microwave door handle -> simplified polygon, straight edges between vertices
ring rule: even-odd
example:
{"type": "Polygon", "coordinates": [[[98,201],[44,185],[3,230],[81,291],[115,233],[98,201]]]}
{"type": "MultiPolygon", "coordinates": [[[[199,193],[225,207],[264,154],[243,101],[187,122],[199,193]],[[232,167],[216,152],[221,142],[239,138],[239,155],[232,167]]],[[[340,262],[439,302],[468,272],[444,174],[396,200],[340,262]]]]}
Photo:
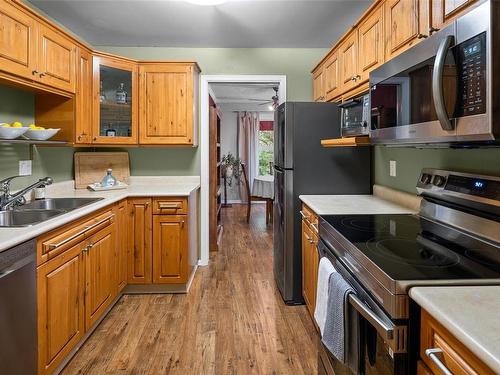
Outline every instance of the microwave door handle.
{"type": "Polygon", "coordinates": [[[437,117],[443,130],[452,131],[454,127],[450,119],[445,106],[443,80],[443,73],[447,54],[449,49],[454,42],[454,38],[452,35],[448,35],[445,39],[442,40],[438,48],[434,64],[432,79],[432,89],[433,99],[437,117]]]}

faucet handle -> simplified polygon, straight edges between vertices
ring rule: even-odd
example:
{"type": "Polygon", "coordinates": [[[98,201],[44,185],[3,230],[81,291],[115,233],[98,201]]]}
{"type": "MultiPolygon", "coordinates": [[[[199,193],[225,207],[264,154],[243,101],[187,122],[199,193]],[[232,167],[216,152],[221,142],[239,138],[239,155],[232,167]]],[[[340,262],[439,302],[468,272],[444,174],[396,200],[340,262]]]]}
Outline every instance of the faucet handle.
{"type": "Polygon", "coordinates": [[[15,176],[8,177],[2,180],[0,180],[0,190],[4,192],[4,193],[8,193],[10,190],[10,184],[12,180],[19,177],[24,177],[22,176],[17,175],[15,176]]]}

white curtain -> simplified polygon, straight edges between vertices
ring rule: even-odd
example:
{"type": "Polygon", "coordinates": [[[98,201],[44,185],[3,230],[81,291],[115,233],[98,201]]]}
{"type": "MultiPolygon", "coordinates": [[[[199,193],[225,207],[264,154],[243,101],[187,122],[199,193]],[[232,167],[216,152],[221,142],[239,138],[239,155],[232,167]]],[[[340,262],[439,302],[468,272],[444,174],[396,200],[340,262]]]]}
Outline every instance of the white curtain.
{"type": "Polygon", "coordinates": [[[250,195],[252,190],[254,178],[258,175],[258,136],[260,120],[258,112],[238,112],[238,156],[245,165],[250,188],[250,195]]]}

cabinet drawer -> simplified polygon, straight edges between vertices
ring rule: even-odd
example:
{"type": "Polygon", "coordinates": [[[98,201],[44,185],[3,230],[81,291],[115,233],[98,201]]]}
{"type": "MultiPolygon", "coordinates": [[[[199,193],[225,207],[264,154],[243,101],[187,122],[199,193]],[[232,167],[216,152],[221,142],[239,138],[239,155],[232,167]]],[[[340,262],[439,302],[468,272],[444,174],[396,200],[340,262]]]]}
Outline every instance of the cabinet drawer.
{"type": "Polygon", "coordinates": [[[493,372],[452,335],[438,322],[425,311],[422,309],[421,328],[421,341],[420,354],[421,358],[427,367],[435,374],[440,374],[442,373],[437,364],[439,362],[447,368],[452,373],[456,375],[485,374],[495,374],[493,372]]]}
{"type": "Polygon", "coordinates": [[[38,246],[38,265],[60,254],[91,235],[108,226],[114,221],[114,214],[111,208],[91,217],[87,217],[81,220],[69,224],[47,234],[39,238],[37,248],[38,246]]]}
{"type": "Polygon", "coordinates": [[[302,214],[302,219],[305,220],[308,225],[312,227],[314,233],[317,234],[318,232],[318,217],[314,212],[314,211],[304,204],[302,206],[301,216],[302,214]]]}
{"type": "Polygon", "coordinates": [[[155,198],[153,201],[153,214],[165,214],[180,215],[187,214],[187,198],[155,198]]]}

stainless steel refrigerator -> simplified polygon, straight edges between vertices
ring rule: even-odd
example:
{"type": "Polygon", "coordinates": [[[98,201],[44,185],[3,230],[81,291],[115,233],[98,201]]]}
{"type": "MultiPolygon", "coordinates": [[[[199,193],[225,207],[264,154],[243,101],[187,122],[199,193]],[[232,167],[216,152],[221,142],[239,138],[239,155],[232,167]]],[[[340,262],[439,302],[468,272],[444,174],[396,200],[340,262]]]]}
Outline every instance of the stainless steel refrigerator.
{"type": "Polygon", "coordinates": [[[370,147],[355,147],[325,148],[320,145],[321,139],[336,138],[340,137],[340,110],[335,103],[286,102],[279,106],[275,112],[274,129],[274,173],[275,189],[274,212],[274,274],[277,285],[285,302],[289,304],[303,304],[302,291],[301,262],[301,223],[299,195],[318,194],[371,194],[371,154],[370,147]]]}

